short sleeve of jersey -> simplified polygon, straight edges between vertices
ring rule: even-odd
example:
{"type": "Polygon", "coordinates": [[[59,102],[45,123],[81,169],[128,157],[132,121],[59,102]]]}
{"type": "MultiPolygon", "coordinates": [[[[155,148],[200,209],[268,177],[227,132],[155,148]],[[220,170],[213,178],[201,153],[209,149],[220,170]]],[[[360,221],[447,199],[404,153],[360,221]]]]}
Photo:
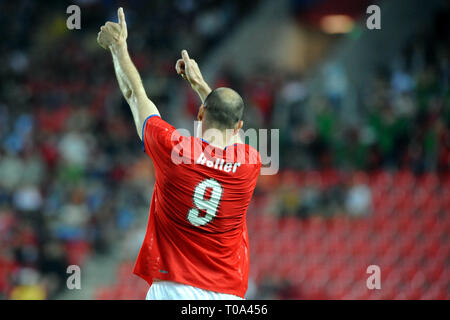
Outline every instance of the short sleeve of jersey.
{"type": "Polygon", "coordinates": [[[177,143],[181,137],[181,136],[176,129],[157,115],[151,115],[144,122],[142,130],[142,139],[144,151],[153,159],[155,166],[162,166],[170,162],[173,145],[177,143]]]}

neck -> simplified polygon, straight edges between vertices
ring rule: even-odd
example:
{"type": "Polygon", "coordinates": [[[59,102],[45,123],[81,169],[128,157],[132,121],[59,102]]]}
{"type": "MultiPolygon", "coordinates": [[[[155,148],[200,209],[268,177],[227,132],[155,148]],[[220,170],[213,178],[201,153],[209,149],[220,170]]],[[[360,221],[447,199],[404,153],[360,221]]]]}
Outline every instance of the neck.
{"type": "Polygon", "coordinates": [[[224,149],[226,147],[235,143],[242,143],[240,138],[238,134],[234,135],[232,130],[222,130],[214,129],[212,130],[206,130],[203,134],[202,139],[208,142],[212,146],[224,149]]]}

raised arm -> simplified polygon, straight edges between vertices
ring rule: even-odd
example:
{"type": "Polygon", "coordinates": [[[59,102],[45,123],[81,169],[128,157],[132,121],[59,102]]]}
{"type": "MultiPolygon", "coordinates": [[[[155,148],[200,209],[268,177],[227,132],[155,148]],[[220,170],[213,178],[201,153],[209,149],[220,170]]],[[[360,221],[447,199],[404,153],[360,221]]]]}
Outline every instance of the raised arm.
{"type": "Polygon", "coordinates": [[[177,73],[181,75],[183,78],[189,82],[194,90],[199,96],[203,104],[208,94],[212,91],[204,79],[197,64],[195,60],[190,58],[186,50],[181,51],[182,58],[177,61],[175,66],[177,73]]]}
{"type": "Polygon", "coordinates": [[[148,98],[142,83],[141,78],[129,55],[126,42],[127,36],[127,28],[123,9],[119,7],[118,14],[119,23],[108,22],[102,27],[97,39],[98,43],[105,49],[110,51],[112,55],[115,72],[119,85],[123,95],[130,107],[139,137],[142,139],[142,127],[145,120],[149,115],[155,114],[160,115],[158,110],[152,101],[148,98]]]}

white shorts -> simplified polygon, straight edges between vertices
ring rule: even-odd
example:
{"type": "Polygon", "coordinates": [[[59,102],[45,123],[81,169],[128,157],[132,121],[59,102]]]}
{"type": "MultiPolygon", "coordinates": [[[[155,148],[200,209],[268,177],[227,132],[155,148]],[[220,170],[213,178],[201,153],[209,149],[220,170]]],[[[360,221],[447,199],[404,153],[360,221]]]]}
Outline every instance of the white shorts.
{"type": "Polygon", "coordinates": [[[188,285],[178,283],[169,281],[159,281],[153,283],[149,289],[145,300],[243,300],[241,297],[229,294],[220,293],[212,291],[202,289],[188,285]]]}

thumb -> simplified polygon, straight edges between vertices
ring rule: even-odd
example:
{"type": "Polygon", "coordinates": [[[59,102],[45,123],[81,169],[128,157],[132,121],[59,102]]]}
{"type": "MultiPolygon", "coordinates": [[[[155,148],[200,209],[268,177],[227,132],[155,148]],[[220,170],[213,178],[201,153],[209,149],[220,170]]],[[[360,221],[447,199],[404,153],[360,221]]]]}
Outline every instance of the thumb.
{"type": "Polygon", "coordinates": [[[122,7],[121,6],[118,10],[118,16],[119,24],[123,30],[125,28],[126,30],[126,24],[124,12],[122,7]]]}

